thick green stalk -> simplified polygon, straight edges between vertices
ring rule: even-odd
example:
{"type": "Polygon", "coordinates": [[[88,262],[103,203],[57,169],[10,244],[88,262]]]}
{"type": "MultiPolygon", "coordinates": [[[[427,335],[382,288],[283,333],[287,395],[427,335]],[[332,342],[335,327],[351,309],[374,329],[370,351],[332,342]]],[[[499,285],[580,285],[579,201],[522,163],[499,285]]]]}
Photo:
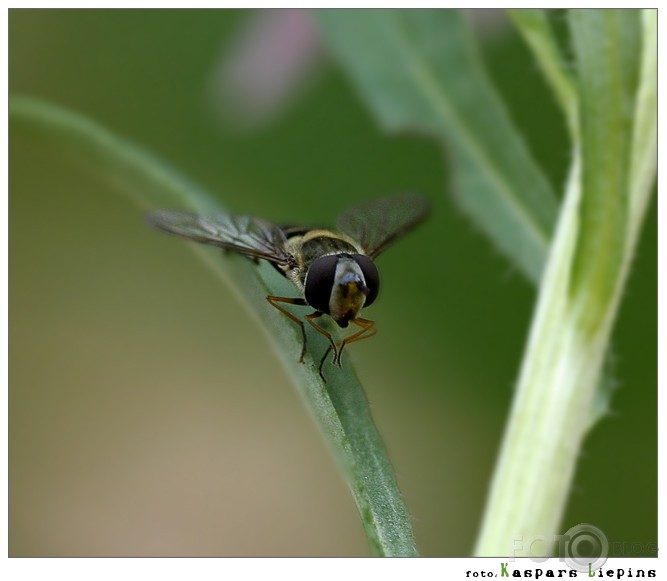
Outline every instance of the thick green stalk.
{"type": "Polygon", "coordinates": [[[574,161],[531,328],[510,419],[492,485],[476,553],[482,556],[526,555],[528,537],[552,538],[557,535],[582,442],[590,423],[591,412],[605,354],[652,187],[655,171],[655,117],[644,109],[655,97],[655,11],[645,11],[639,19],[639,11],[575,10],[569,14],[577,62],[580,103],[574,161]]]}

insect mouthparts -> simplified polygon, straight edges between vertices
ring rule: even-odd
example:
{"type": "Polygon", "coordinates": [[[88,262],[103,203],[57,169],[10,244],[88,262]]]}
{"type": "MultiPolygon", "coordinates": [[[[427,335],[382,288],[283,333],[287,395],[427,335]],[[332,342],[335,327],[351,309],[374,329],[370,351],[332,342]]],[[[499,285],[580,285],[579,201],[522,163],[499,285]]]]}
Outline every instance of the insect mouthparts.
{"type": "Polygon", "coordinates": [[[337,284],[340,288],[341,295],[345,298],[352,296],[360,292],[365,296],[369,296],[370,290],[360,279],[355,277],[347,280],[343,279],[343,280],[337,284]]]}

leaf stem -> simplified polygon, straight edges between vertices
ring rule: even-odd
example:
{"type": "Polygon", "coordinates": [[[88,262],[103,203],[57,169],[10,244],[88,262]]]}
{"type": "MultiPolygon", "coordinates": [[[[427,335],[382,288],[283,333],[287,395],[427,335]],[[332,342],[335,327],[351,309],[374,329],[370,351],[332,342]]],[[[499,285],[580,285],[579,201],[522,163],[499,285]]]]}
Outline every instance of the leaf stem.
{"type": "Polygon", "coordinates": [[[656,85],[654,16],[643,14],[643,51],[636,50],[640,35],[638,11],[574,10],[569,14],[577,60],[580,103],[574,161],[531,328],[509,422],[492,485],[475,554],[482,556],[530,556],[522,542],[527,537],[554,538],[561,520],[582,442],[589,426],[602,365],[653,182],[655,126],[636,105],[636,98],[652,102],[656,85]],[[630,167],[644,168],[634,175],[630,167]]]}

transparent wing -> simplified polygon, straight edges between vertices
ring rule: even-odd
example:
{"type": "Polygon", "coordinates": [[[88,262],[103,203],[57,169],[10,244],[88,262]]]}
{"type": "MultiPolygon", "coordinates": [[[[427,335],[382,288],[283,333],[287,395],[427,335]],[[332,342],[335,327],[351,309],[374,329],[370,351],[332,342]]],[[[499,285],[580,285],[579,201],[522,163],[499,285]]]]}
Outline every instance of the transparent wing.
{"type": "Polygon", "coordinates": [[[221,247],[253,257],[260,258],[282,265],[294,264],[294,257],[285,250],[286,237],[279,227],[267,221],[249,216],[238,216],[221,213],[206,216],[180,211],[159,210],[147,214],[147,220],[154,226],[169,233],[202,243],[221,247]]]}
{"type": "Polygon", "coordinates": [[[390,244],[416,226],[427,216],[429,209],[429,204],[426,198],[419,194],[401,194],[369,201],[349,209],[342,213],[337,220],[337,228],[359,242],[368,256],[374,258],[387,248],[390,244]]]}

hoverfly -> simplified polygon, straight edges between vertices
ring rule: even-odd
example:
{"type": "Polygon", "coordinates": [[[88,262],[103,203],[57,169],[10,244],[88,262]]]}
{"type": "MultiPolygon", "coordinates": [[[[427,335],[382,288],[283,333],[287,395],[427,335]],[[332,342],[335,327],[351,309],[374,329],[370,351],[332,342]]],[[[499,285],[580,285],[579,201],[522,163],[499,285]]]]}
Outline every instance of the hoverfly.
{"type": "Polygon", "coordinates": [[[427,199],[417,194],[402,194],[372,200],[348,209],[338,216],[335,231],[308,227],[282,227],[260,218],[222,213],[205,216],[183,211],[161,210],[149,213],[147,221],[161,230],[198,242],[216,246],[245,255],[256,261],[260,259],[267,260],[299,290],[301,297],[266,296],[267,301],[300,327],[303,341],[299,362],[303,362],[306,348],[306,335],[304,322],[285,308],[284,304],[310,307],[314,310],[303,319],[318,332],[328,339],[329,345],[320,362],[319,373],[325,383],[322,367],[329,353],[334,352],[332,363],[340,367],[343,349],[348,344],[373,336],[376,332],[373,321],[359,316],[360,311],[375,302],[379,289],[379,273],[373,261],[394,241],[420,223],[428,213],[427,199]],[[328,315],[343,329],[351,323],[360,328],[337,344],[329,333],[316,321],[324,315],[328,315]]]}

